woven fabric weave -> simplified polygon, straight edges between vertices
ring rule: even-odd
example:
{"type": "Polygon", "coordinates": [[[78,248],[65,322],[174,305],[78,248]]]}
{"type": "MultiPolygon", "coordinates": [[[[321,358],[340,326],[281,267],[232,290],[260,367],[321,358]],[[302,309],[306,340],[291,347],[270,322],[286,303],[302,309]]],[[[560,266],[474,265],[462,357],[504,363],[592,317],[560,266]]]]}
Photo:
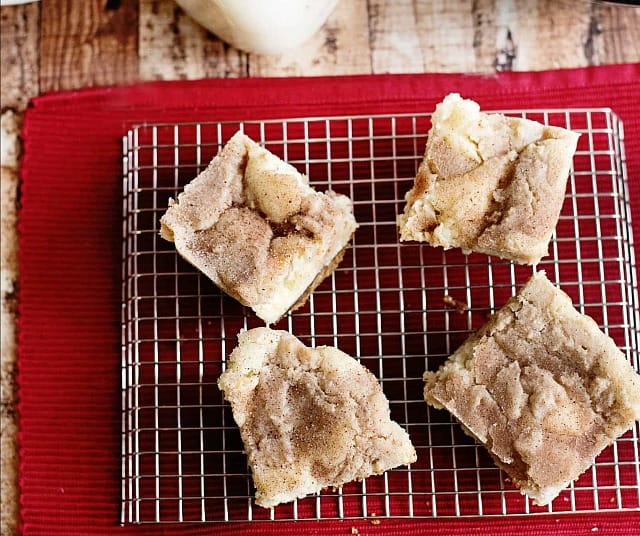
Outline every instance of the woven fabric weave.
{"type": "Polygon", "coordinates": [[[20,217],[19,369],[22,529],[25,534],[301,534],[350,534],[353,526],[362,534],[517,534],[525,529],[538,534],[633,534],[640,522],[639,513],[594,514],[458,520],[382,520],[378,526],[362,521],[169,526],[119,526],[121,487],[120,385],[121,209],[121,137],[132,124],[157,122],[253,119],[326,115],[430,111],[443,96],[453,90],[480,101],[484,109],[610,107],[624,122],[626,158],[634,229],[639,232],[640,213],[640,64],[535,73],[504,73],[493,76],[467,75],[394,75],[329,78],[214,80],[141,84],[131,87],[94,89],[43,96],[32,101],[25,120],[20,217]]]}

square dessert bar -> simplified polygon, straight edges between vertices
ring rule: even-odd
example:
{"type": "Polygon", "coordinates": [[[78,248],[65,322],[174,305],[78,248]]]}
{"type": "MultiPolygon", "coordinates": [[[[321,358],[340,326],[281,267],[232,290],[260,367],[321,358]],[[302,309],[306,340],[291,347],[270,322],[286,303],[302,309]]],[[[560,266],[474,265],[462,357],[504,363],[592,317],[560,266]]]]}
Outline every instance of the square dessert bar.
{"type": "Polygon", "coordinates": [[[336,348],[326,346],[309,348],[288,332],[257,328],[239,334],[239,344],[230,355],[225,372],[220,377],[218,384],[232,408],[234,418],[239,427],[256,489],[256,503],[266,508],[319,492],[326,487],[339,487],[348,482],[383,472],[397,466],[414,462],[417,456],[408,435],[399,425],[390,419],[389,403],[374,375],[354,359],[336,348]]]}
{"type": "Polygon", "coordinates": [[[563,128],[543,125],[530,120],[480,112],[479,104],[451,93],[438,105],[433,115],[423,160],[419,168],[413,187],[405,196],[407,203],[403,214],[398,217],[401,240],[426,242],[447,249],[459,246],[466,254],[473,251],[533,265],[548,253],[548,243],[557,223],[564,199],[567,179],[579,135],[563,128]]]}
{"type": "Polygon", "coordinates": [[[161,236],[174,243],[179,254],[210,278],[219,288],[253,310],[267,324],[276,322],[290,310],[302,305],[310,294],[338,265],[357,226],[351,200],[345,196],[329,191],[323,194],[309,186],[307,177],[256,143],[241,132],[237,132],[202,173],[187,185],[176,200],[170,199],[168,209],[161,219],[161,236]]]}
{"type": "Polygon", "coordinates": [[[426,372],[424,394],[427,403],[437,408],[445,408],[461,423],[465,431],[486,447],[495,461],[536,504],[546,505],[592,464],[599,453],[630,428],[640,416],[640,378],[610,337],[601,332],[594,320],[576,311],[567,295],[549,282],[543,272],[538,272],[477,333],[473,335],[435,372],[426,372]]]}

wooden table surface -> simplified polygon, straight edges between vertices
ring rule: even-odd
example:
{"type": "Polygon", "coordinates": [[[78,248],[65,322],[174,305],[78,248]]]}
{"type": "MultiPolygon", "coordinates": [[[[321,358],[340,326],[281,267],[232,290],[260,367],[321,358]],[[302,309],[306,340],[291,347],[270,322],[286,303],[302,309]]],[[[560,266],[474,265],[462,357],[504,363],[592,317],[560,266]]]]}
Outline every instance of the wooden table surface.
{"type": "Polygon", "coordinates": [[[287,54],[272,57],[247,54],[231,48],[193,22],[172,0],[44,0],[35,3],[1,8],[2,196],[2,351],[2,535],[14,533],[17,519],[15,385],[15,329],[17,258],[15,232],[20,144],[19,135],[22,113],[31,97],[51,91],[110,84],[127,84],[145,80],[261,76],[326,75],[417,72],[492,72],[496,70],[535,70],[640,61],[640,8],[577,0],[342,0],[321,30],[304,45],[287,54]]]}

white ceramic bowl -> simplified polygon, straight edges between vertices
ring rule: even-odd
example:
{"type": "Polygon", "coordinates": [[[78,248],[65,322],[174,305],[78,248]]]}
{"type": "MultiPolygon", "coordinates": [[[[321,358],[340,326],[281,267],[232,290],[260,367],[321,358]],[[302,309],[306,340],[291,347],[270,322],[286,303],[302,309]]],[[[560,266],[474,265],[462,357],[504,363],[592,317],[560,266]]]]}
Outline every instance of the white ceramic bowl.
{"type": "Polygon", "coordinates": [[[7,6],[12,5],[23,4],[38,1],[40,0],[0,0],[0,6],[7,6]]]}
{"type": "Polygon", "coordinates": [[[307,40],[320,28],[334,8],[338,0],[175,0],[192,18],[230,44],[245,51],[266,54],[276,54],[295,47],[307,40]]]}

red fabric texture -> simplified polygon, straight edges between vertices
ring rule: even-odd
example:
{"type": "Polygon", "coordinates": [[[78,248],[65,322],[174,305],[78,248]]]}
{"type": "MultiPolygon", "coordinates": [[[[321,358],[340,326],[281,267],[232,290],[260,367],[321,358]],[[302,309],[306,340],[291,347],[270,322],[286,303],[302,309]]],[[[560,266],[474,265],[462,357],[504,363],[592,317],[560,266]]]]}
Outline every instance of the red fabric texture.
{"type": "Polygon", "coordinates": [[[382,520],[378,526],[365,521],[195,525],[119,526],[121,486],[120,387],[121,210],[122,136],[131,125],[143,123],[254,119],[307,116],[431,111],[444,95],[454,90],[479,101],[485,109],[610,107],[624,122],[626,158],[633,222],[640,220],[640,94],[640,64],[535,73],[504,73],[493,76],[467,75],[391,75],[330,78],[214,80],[148,83],[131,87],[93,89],[34,98],[25,119],[20,221],[19,369],[22,529],[25,534],[216,534],[350,534],[353,526],[363,534],[516,534],[526,530],[539,534],[637,534],[640,518],[638,512],[480,519],[382,520]]]}

